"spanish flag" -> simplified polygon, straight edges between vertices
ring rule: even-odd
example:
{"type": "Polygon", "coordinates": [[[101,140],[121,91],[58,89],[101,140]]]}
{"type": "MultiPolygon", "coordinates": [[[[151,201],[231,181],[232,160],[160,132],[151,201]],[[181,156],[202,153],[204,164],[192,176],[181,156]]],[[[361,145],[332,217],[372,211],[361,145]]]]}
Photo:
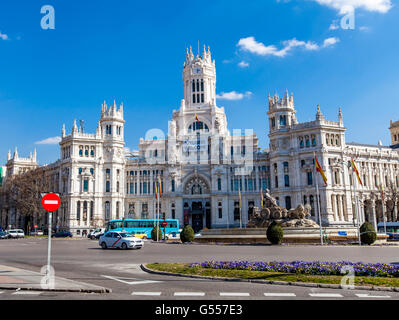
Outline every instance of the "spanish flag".
{"type": "Polygon", "coordinates": [[[363,185],[361,179],[357,168],[353,159],[353,158],[351,159],[352,167],[353,171],[355,172],[359,183],[361,184],[359,185],[363,185]]]}
{"type": "Polygon", "coordinates": [[[322,177],[325,184],[326,186],[327,184],[327,177],[326,177],[324,172],[320,164],[317,159],[317,157],[315,154],[315,159],[316,171],[320,173],[322,177]]]}
{"type": "Polygon", "coordinates": [[[158,178],[159,186],[159,195],[161,199],[162,196],[162,187],[161,178],[159,174],[158,178]]]}
{"type": "Polygon", "coordinates": [[[197,114],[195,114],[195,118],[196,122],[200,122],[199,121],[197,114]]]}

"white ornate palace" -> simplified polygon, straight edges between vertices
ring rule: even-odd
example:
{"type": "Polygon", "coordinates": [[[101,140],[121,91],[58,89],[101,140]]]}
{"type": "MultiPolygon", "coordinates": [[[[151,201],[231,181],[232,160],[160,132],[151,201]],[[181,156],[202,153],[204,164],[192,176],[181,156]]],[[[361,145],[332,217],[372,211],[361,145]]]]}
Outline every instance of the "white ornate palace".
{"type": "MultiPolygon", "coordinates": [[[[124,137],[125,123],[122,106],[103,104],[96,132],[92,134],[86,133],[74,122],[71,133],[67,134],[63,125],[59,160],[43,168],[53,177],[55,191],[62,195],[62,205],[55,215],[54,227],[68,229],[76,235],[103,224],[108,220],[125,217],[138,218],[151,218],[155,216],[154,178],[160,174],[163,192],[159,209],[168,218],[178,218],[181,224],[190,223],[197,230],[209,228],[238,227],[241,220],[245,227],[254,206],[260,206],[260,191],[268,188],[281,205],[289,208],[308,203],[312,206],[312,218],[318,223],[316,188],[315,182],[318,178],[323,226],[331,225],[348,226],[354,224],[356,216],[354,212],[353,182],[347,164],[351,157],[355,159],[364,183],[361,187],[356,180],[361,224],[365,220],[375,223],[374,215],[382,222],[382,203],[379,188],[382,183],[386,189],[392,181],[395,187],[399,187],[399,128],[399,122],[391,123],[392,146],[366,145],[346,142],[344,125],[341,109],[338,114],[338,121],[326,121],[318,105],[314,121],[298,123],[293,98],[287,91],[281,99],[277,94],[268,98],[268,110],[270,150],[260,151],[257,136],[250,130],[229,132],[224,108],[216,106],[216,68],[209,49],[203,49],[202,57],[187,50],[183,71],[184,96],[179,109],[173,111],[167,134],[156,130],[148,131],[145,138],[140,139],[138,152],[126,154],[124,137]],[[325,186],[319,174],[314,175],[313,156],[315,152],[328,178],[329,185],[325,186]],[[240,211],[239,190],[242,204],[240,211]]],[[[20,158],[16,150],[12,158],[9,152],[7,165],[7,176],[37,167],[36,152],[28,158],[20,158]]],[[[24,220],[14,208],[1,211],[0,226],[23,226],[24,220]]],[[[386,207],[388,221],[397,220],[397,206],[388,201],[386,207]]],[[[46,215],[34,218],[33,224],[46,225],[46,215]]]]}

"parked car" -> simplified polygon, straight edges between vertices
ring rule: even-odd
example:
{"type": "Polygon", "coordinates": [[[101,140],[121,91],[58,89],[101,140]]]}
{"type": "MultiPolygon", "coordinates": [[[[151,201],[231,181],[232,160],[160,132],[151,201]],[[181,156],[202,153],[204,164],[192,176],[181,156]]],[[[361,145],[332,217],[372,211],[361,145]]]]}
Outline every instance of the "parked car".
{"type": "Polygon", "coordinates": [[[105,232],[101,232],[103,233],[99,233],[95,235],[95,239],[97,240],[102,236],[103,236],[105,232]]]}
{"type": "Polygon", "coordinates": [[[147,239],[148,237],[146,232],[144,231],[137,231],[132,233],[134,237],[136,237],[142,239],[147,239]]]}
{"type": "Polygon", "coordinates": [[[10,238],[24,238],[25,236],[25,234],[23,230],[21,229],[12,229],[8,230],[8,232],[9,236],[10,234],[10,238]]]}
{"type": "Polygon", "coordinates": [[[52,235],[51,237],[61,238],[65,238],[69,237],[72,238],[73,236],[71,232],[67,231],[59,231],[61,232],[57,232],[53,234],[52,235]]]}
{"type": "Polygon", "coordinates": [[[44,234],[45,233],[41,230],[37,230],[32,232],[29,234],[32,236],[43,236],[44,234]]]}
{"type": "Polygon", "coordinates": [[[140,249],[144,246],[144,242],[142,239],[135,237],[131,234],[126,232],[116,231],[109,231],[99,238],[99,244],[103,249],[112,248],[117,248],[126,249],[130,248],[135,249],[140,249]]]}
{"type": "Polygon", "coordinates": [[[9,239],[10,237],[10,236],[7,232],[1,231],[0,234],[0,239],[9,239]]]}
{"type": "Polygon", "coordinates": [[[180,231],[174,231],[169,233],[168,232],[165,236],[167,241],[168,240],[180,240],[180,231]]]}
{"type": "Polygon", "coordinates": [[[88,238],[91,239],[99,239],[95,237],[99,234],[103,234],[105,232],[105,228],[98,228],[94,230],[90,232],[89,231],[88,238]]]}

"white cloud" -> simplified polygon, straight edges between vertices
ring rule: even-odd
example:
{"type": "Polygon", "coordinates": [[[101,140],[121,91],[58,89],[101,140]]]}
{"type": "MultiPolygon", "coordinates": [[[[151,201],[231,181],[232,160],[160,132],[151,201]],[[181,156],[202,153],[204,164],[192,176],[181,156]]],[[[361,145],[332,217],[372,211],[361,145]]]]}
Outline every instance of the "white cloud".
{"type": "Polygon", "coordinates": [[[244,61],[240,61],[242,62],[238,63],[238,67],[239,66],[243,68],[250,66],[248,65],[250,64],[244,61]]]}
{"type": "Polygon", "coordinates": [[[42,140],[35,142],[35,144],[42,145],[53,145],[57,144],[61,141],[61,137],[57,136],[58,137],[52,137],[42,140]]]}
{"type": "Polygon", "coordinates": [[[4,34],[0,32],[0,39],[4,40],[8,40],[9,39],[7,34],[4,34]]]}
{"type": "Polygon", "coordinates": [[[391,0],[312,0],[317,2],[322,5],[325,5],[332,8],[339,10],[340,14],[344,14],[348,12],[349,8],[357,9],[358,8],[373,12],[385,13],[389,11],[392,7],[391,0]]]}
{"type": "MultiPolygon", "coordinates": [[[[283,48],[279,49],[273,45],[266,46],[262,43],[256,41],[254,37],[241,38],[237,44],[242,50],[247,51],[255,54],[264,56],[271,55],[275,56],[282,57],[286,56],[289,51],[296,47],[302,47],[306,50],[312,51],[319,50],[321,47],[317,43],[309,41],[301,41],[294,38],[290,40],[283,41],[283,48]]],[[[337,38],[329,38],[324,40],[322,48],[329,46],[334,39],[335,43],[340,40],[337,38]]]]}
{"type": "Polygon", "coordinates": [[[230,91],[232,92],[223,92],[219,95],[216,95],[217,100],[218,99],[225,100],[240,100],[244,98],[244,97],[248,97],[252,95],[252,92],[248,91],[244,93],[239,93],[235,91],[230,91]]]}
{"type": "Polygon", "coordinates": [[[328,38],[324,40],[323,44],[323,48],[325,48],[329,46],[331,46],[339,42],[340,41],[339,39],[335,37],[330,37],[332,38],[328,38]]]}

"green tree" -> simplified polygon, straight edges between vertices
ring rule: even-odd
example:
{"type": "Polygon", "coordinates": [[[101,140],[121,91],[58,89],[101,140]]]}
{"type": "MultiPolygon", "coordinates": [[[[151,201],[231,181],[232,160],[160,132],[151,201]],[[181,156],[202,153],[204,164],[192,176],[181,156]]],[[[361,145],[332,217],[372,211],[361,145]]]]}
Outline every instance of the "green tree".
{"type": "Polygon", "coordinates": [[[370,245],[376,241],[377,237],[377,235],[375,231],[373,226],[368,222],[364,222],[360,228],[360,232],[361,242],[366,244],[370,245]]]}
{"type": "Polygon", "coordinates": [[[282,241],[284,232],[282,227],[277,223],[274,220],[269,226],[266,232],[267,239],[273,244],[280,244],[282,241]]]}
{"type": "Polygon", "coordinates": [[[151,233],[151,237],[153,241],[157,241],[157,230],[158,232],[158,241],[163,239],[162,238],[163,234],[160,228],[158,227],[160,226],[156,226],[152,229],[151,233]]]}
{"type": "Polygon", "coordinates": [[[194,240],[195,236],[194,237],[194,232],[193,228],[189,225],[186,225],[183,229],[181,233],[180,234],[180,238],[183,243],[188,242],[192,242],[194,240]]]}

